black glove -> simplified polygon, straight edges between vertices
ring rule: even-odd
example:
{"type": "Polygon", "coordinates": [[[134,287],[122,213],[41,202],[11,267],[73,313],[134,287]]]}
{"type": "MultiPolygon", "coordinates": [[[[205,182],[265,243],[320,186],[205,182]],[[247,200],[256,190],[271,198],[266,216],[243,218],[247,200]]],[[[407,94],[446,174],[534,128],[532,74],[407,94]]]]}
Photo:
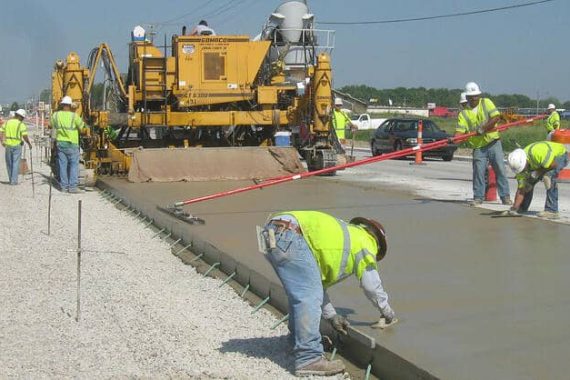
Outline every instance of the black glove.
{"type": "Polygon", "coordinates": [[[334,330],[344,335],[347,335],[348,333],[347,329],[349,325],[349,323],[346,318],[340,315],[336,314],[335,316],[330,319],[329,320],[330,323],[334,330]]]}

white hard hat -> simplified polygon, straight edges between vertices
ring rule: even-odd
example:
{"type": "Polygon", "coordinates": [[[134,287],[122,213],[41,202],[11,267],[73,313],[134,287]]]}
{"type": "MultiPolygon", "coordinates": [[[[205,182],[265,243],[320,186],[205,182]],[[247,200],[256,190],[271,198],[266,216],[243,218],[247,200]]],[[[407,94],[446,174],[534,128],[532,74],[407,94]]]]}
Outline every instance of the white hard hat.
{"type": "Polygon", "coordinates": [[[556,106],[553,104],[549,104],[547,109],[550,109],[548,110],[552,109],[556,109],[556,106]]]}
{"type": "Polygon", "coordinates": [[[61,99],[60,104],[63,105],[70,105],[70,107],[73,103],[73,101],[71,97],[69,96],[65,96],[61,99]]]}
{"type": "Polygon", "coordinates": [[[466,97],[466,93],[464,92],[463,91],[460,95],[460,101],[459,103],[461,104],[466,103],[468,102],[466,97]]]}
{"type": "Polygon", "coordinates": [[[340,98],[335,98],[334,104],[336,105],[334,106],[342,106],[343,104],[343,100],[340,98]]]}
{"type": "Polygon", "coordinates": [[[481,95],[481,91],[477,83],[473,82],[468,82],[465,87],[465,90],[466,96],[474,96],[481,95]]]}
{"type": "Polygon", "coordinates": [[[515,150],[508,155],[507,161],[509,166],[514,173],[517,174],[521,173],[524,169],[527,163],[527,156],[524,150],[520,148],[515,150]]]}
{"type": "Polygon", "coordinates": [[[15,111],[15,115],[17,115],[23,118],[26,118],[26,111],[23,109],[19,109],[15,111]]]}

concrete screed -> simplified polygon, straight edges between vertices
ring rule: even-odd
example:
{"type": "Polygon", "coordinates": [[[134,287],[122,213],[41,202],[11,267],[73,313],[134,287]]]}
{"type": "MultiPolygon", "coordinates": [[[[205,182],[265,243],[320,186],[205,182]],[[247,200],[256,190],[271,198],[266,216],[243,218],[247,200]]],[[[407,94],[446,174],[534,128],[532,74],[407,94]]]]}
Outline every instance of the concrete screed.
{"type": "Polygon", "coordinates": [[[39,157],[35,161],[36,195],[32,197],[31,176],[20,176],[21,184],[17,186],[6,186],[4,150],[0,148],[0,229],[0,266],[2,273],[0,280],[0,378],[200,378],[283,379],[292,378],[290,360],[285,350],[287,329],[283,324],[275,330],[269,329],[278,319],[264,309],[252,315],[252,308],[228,286],[220,287],[219,280],[204,277],[172,255],[166,242],[151,238],[154,233],[132,217],[114,207],[96,192],[77,195],[63,194],[54,189],[52,215],[51,236],[47,236],[47,219],[48,169],[45,164],[40,168],[39,157]],[[81,198],[83,202],[82,310],[80,322],[76,322],[76,282],[77,202],[81,198]]]}
{"type": "MultiPolygon", "coordinates": [[[[278,283],[271,267],[257,252],[254,231],[255,225],[262,224],[270,213],[278,210],[307,209],[323,210],[346,219],[359,215],[377,218],[387,227],[390,252],[380,266],[382,279],[401,322],[395,328],[382,332],[368,327],[379,315],[364,297],[353,278],[331,288],[331,296],[339,312],[347,315],[353,326],[376,338],[378,344],[438,377],[453,379],[511,379],[566,378],[570,368],[567,355],[570,350],[570,331],[567,327],[570,304],[568,295],[570,262],[567,252],[565,237],[568,225],[530,218],[496,218],[493,210],[465,207],[467,181],[445,172],[453,166],[438,161],[437,177],[414,182],[403,173],[397,179],[408,184],[428,184],[436,189],[438,181],[451,182],[454,197],[443,191],[421,190],[441,200],[394,190],[394,185],[386,186],[382,181],[384,164],[372,165],[366,169],[341,172],[335,178],[314,178],[193,205],[186,210],[207,220],[206,226],[187,226],[191,231],[278,283]]],[[[105,179],[105,184],[140,205],[167,205],[177,201],[251,184],[247,182],[209,182],[162,184],[129,184],[124,179],[105,179]]],[[[404,160],[395,164],[410,167],[404,160]]],[[[534,207],[542,207],[537,199],[534,207]]],[[[497,205],[492,208],[506,209],[497,205]]]]}

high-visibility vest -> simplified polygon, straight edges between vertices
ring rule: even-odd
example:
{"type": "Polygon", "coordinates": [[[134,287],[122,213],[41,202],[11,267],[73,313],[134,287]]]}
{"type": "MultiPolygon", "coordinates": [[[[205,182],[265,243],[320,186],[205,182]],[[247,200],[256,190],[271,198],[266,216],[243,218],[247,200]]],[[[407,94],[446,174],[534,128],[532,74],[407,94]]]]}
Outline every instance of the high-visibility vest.
{"type": "Polygon", "coordinates": [[[81,129],[85,128],[85,125],[81,117],[74,112],[68,111],[57,111],[52,115],[50,123],[52,127],[56,130],[56,142],[68,142],[79,146],[79,133],[81,129]]]}
{"type": "Polygon", "coordinates": [[[346,126],[349,122],[351,122],[350,118],[347,116],[345,112],[334,109],[333,112],[333,126],[335,130],[336,134],[339,139],[343,139],[345,138],[345,134],[346,126]]]}
{"type": "Polygon", "coordinates": [[[13,147],[20,145],[22,141],[22,136],[28,135],[27,128],[26,124],[19,120],[14,118],[7,121],[1,128],[1,130],[4,134],[4,142],[6,146],[13,147]]]}
{"type": "MultiPolygon", "coordinates": [[[[499,115],[500,114],[491,100],[486,98],[481,98],[479,101],[476,112],[470,109],[465,109],[460,112],[458,116],[458,124],[455,130],[460,133],[467,133],[476,132],[478,126],[484,124],[491,118],[499,115]]],[[[500,138],[499,131],[492,131],[481,135],[477,135],[469,138],[468,142],[473,149],[483,148],[492,142],[500,138]]]]}
{"type": "Polygon", "coordinates": [[[363,227],[351,225],[326,213],[315,211],[291,211],[276,214],[271,216],[272,219],[278,219],[280,215],[289,215],[294,217],[297,221],[304,237],[320,269],[323,286],[328,287],[354,274],[360,280],[367,268],[377,269],[376,253],[378,249],[378,245],[374,237],[369,234],[363,227]]]}
{"type": "Polygon", "coordinates": [[[548,169],[557,157],[567,154],[565,146],[559,143],[548,141],[542,141],[540,142],[533,143],[524,148],[524,150],[527,155],[527,160],[531,170],[548,169]]]}
{"type": "Polygon", "coordinates": [[[560,116],[557,111],[553,111],[549,116],[546,121],[546,126],[547,132],[551,132],[555,130],[560,129],[560,116]]]}

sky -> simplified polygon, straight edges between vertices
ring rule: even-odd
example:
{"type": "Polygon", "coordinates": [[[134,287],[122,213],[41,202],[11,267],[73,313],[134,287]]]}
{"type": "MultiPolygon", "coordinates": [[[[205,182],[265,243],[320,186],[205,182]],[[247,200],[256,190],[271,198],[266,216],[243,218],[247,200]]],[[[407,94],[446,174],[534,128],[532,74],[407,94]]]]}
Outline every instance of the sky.
{"type": "MultiPolygon", "coordinates": [[[[462,88],[466,82],[475,81],[486,91],[492,93],[523,93],[534,99],[554,96],[563,101],[570,100],[570,0],[557,0],[539,5],[486,14],[426,21],[373,25],[317,25],[321,29],[336,29],[336,44],[332,59],[335,88],[350,84],[364,84],[379,88],[410,87],[443,88],[462,88]]],[[[160,42],[181,30],[183,23],[190,27],[204,17],[219,34],[258,34],[271,12],[280,4],[281,0],[104,0],[92,1],[76,0],[72,2],[60,0],[3,0],[0,7],[0,43],[3,53],[0,59],[0,103],[25,100],[50,87],[50,77],[54,62],[65,57],[71,51],[77,51],[85,64],[90,50],[103,42],[109,43],[122,72],[126,72],[130,32],[135,25],[157,24],[157,38],[160,42]]],[[[428,0],[308,0],[317,21],[369,21],[419,17],[469,11],[526,3],[531,0],[480,0],[474,1],[428,0]]]]}

